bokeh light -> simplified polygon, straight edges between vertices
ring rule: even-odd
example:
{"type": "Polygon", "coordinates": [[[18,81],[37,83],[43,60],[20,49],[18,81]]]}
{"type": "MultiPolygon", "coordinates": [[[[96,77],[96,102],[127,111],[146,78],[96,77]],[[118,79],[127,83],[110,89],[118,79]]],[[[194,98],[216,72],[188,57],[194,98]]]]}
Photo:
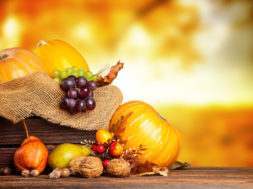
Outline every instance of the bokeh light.
{"type": "Polygon", "coordinates": [[[81,52],[94,73],[106,64],[113,64],[120,60],[124,62],[125,66],[114,83],[122,90],[124,97],[124,102],[131,100],[144,100],[153,106],[173,125],[179,129],[183,136],[183,148],[179,160],[188,161],[197,166],[253,166],[253,43],[253,21],[252,17],[253,7],[253,2],[249,0],[238,1],[234,0],[161,0],[131,1],[73,0],[38,0],[34,1],[24,0],[0,0],[0,49],[15,47],[21,47],[33,49],[40,40],[61,39],[71,44],[81,52]]]}

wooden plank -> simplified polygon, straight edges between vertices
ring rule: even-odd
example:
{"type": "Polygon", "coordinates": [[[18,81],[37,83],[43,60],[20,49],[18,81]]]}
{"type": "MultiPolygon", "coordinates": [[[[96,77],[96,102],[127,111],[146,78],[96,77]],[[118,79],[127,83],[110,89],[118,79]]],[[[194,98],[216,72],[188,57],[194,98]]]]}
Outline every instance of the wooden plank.
{"type": "Polygon", "coordinates": [[[0,168],[3,167],[7,166],[12,168],[13,170],[13,156],[16,149],[17,148],[0,148],[0,168]]]}
{"type": "Polygon", "coordinates": [[[82,188],[117,188],[121,189],[128,188],[150,188],[154,189],[167,188],[171,189],[175,188],[180,189],[239,189],[253,189],[253,168],[198,168],[194,167],[183,170],[177,170],[171,171],[167,177],[157,176],[148,176],[140,177],[132,176],[128,178],[122,178],[102,177],[91,179],[82,178],[76,177],[62,178],[57,180],[49,180],[46,175],[42,175],[36,178],[26,178],[19,176],[0,176],[0,188],[61,188],[65,189],[82,188]]]}
{"type": "MultiPolygon", "coordinates": [[[[80,143],[80,141],[86,139],[91,140],[95,140],[95,131],[83,131],[63,126],[60,126],[56,124],[53,124],[43,119],[37,118],[33,119],[27,119],[26,121],[30,135],[39,137],[45,144],[49,144],[72,143],[80,143]]],[[[23,140],[24,140],[25,136],[25,132],[22,123],[19,123],[15,125],[9,121],[4,119],[0,118],[0,147],[4,145],[20,145],[23,140]]]]}

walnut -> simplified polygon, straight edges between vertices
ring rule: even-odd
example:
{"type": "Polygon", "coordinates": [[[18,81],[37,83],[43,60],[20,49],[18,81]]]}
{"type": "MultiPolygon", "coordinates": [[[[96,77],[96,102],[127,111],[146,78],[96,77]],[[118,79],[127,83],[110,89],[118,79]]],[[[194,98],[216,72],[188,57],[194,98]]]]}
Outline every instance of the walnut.
{"type": "Polygon", "coordinates": [[[107,173],[111,175],[111,176],[122,177],[126,177],[130,175],[131,168],[129,163],[123,159],[113,159],[109,161],[107,167],[107,173]]]}
{"type": "Polygon", "coordinates": [[[103,166],[102,162],[98,157],[88,156],[89,157],[82,156],[78,156],[74,158],[73,158],[70,163],[69,166],[71,173],[71,174],[76,175],[80,175],[84,177],[89,178],[99,177],[103,172],[103,166]]]}

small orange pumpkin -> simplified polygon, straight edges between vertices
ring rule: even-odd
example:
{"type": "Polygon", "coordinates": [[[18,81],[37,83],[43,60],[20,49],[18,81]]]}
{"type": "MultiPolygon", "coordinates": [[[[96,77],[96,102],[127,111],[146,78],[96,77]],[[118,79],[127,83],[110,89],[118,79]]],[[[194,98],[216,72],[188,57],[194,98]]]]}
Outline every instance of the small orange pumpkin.
{"type": "Polygon", "coordinates": [[[31,51],[21,48],[11,48],[0,51],[0,82],[2,82],[14,79],[25,76],[32,73],[36,71],[45,71],[45,69],[42,63],[38,57],[31,51]]]}
{"type": "Polygon", "coordinates": [[[117,109],[112,118],[110,124],[110,131],[114,134],[116,138],[120,139],[120,142],[124,143],[126,149],[131,148],[137,148],[141,145],[143,145],[147,148],[140,157],[144,161],[148,161],[156,164],[160,166],[168,166],[175,162],[179,154],[181,147],[181,136],[177,130],[173,127],[162,117],[149,105],[143,102],[139,101],[131,101],[122,105],[117,109]]]}
{"type": "Polygon", "coordinates": [[[44,65],[46,69],[46,71],[52,78],[53,76],[53,71],[56,69],[60,71],[63,71],[70,67],[76,66],[78,68],[83,67],[85,71],[89,71],[89,69],[88,65],[86,61],[79,52],[67,43],[60,40],[56,40],[46,41],[41,40],[37,46],[33,51],[41,60],[44,65]]]}

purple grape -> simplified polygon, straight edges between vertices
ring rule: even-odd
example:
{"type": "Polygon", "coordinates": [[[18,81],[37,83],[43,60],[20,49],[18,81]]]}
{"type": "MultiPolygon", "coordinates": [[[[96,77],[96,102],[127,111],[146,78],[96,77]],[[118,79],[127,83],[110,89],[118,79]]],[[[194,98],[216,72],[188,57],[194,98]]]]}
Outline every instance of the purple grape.
{"type": "Polygon", "coordinates": [[[88,98],[86,101],[86,108],[89,110],[93,110],[96,106],[96,104],[93,98],[88,98]]]}
{"type": "Polygon", "coordinates": [[[86,103],[90,98],[94,98],[92,96],[88,96],[84,99],[86,103]]]}
{"type": "Polygon", "coordinates": [[[75,107],[79,112],[87,110],[86,109],[86,104],[85,100],[78,100],[76,104],[76,107],[75,107]]]}
{"type": "Polygon", "coordinates": [[[71,88],[74,88],[76,86],[76,82],[75,81],[73,78],[68,77],[68,78],[63,79],[60,85],[63,90],[67,91],[71,88]]]}
{"type": "Polygon", "coordinates": [[[84,87],[87,83],[87,79],[85,77],[81,76],[77,78],[76,81],[77,87],[82,88],[80,87],[84,87]]]}
{"type": "Polygon", "coordinates": [[[67,99],[69,98],[65,97],[61,100],[60,104],[60,108],[66,110],[68,109],[67,104],[67,99]]]}
{"type": "Polygon", "coordinates": [[[78,93],[76,89],[74,88],[70,88],[67,93],[67,95],[69,98],[76,99],[78,97],[78,93]]]}
{"type": "Polygon", "coordinates": [[[88,96],[89,97],[93,97],[93,91],[91,89],[90,92],[88,96]]]}
{"type": "Polygon", "coordinates": [[[76,80],[76,77],[72,75],[68,76],[67,78],[71,79],[76,80]]]}
{"type": "Polygon", "coordinates": [[[67,99],[67,106],[69,110],[74,109],[76,104],[76,101],[73,99],[67,99]]]}
{"type": "Polygon", "coordinates": [[[79,88],[78,93],[79,97],[84,99],[85,98],[89,95],[90,91],[87,87],[81,87],[83,88],[79,88]]]}
{"type": "Polygon", "coordinates": [[[88,82],[87,85],[90,90],[94,91],[97,87],[96,82],[92,80],[88,82]]]}
{"type": "Polygon", "coordinates": [[[70,108],[69,111],[71,114],[75,114],[79,112],[80,111],[76,109],[76,107],[72,108],[70,108]]]}

